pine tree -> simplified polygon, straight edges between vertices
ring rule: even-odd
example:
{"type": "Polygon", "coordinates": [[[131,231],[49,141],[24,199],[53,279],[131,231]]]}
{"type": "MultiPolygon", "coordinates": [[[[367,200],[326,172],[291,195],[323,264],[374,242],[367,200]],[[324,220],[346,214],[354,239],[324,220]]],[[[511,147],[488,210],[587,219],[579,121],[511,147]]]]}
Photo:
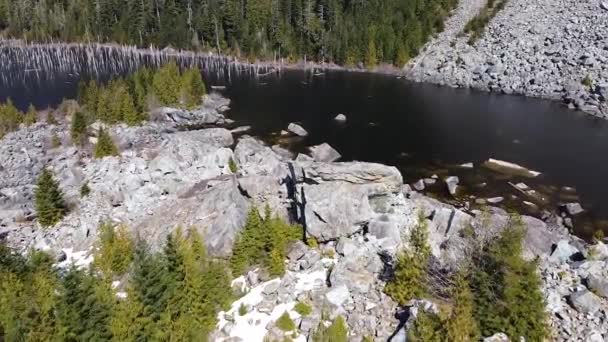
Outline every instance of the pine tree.
{"type": "Polygon", "coordinates": [[[275,324],[279,329],[285,332],[293,331],[296,327],[295,324],[289,315],[287,311],[285,311],[278,319],[275,324]]]}
{"type": "Polygon", "coordinates": [[[426,275],[430,253],[430,248],[427,242],[427,238],[428,234],[426,221],[423,217],[419,217],[419,224],[412,229],[409,239],[411,250],[401,253],[397,258],[394,271],[394,277],[385,285],[385,293],[395,300],[401,305],[405,305],[409,300],[422,297],[426,292],[426,275]]]}
{"type": "Polygon", "coordinates": [[[23,123],[27,126],[30,126],[37,122],[37,115],[38,115],[35,107],[31,104],[30,104],[27,112],[23,119],[23,123]]]}
{"type": "Polygon", "coordinates": [[[53,226],[63,218],[67,212],[67,208],[63,199],[63,195],[59,187],[59,183],[55,180],[51,171],[45,168],[42,171],[37,180],[37,186],[35,190],[35,205],[39,223],[45,227],[53,226]]]}
{"type": "Polygon", "coordinates": [[[175,61],[171,61],[158,70],[154,75],[152,85],[153,91],[162,105],[171,106],[178,104],[181,85],[180,73],[177,65],[175,61]]]}
{"type": "Polygon", "coordinates": [[[99,159],[108,156],[118,156],[118,150],[114,144],[109,134],[102,128],[100,128],[98,133],[97,142],[95,146],[94,153],[94,157],[99,159]]]}
{"type": "Polygon", "coordinates": [[[94,266],[106,277],[110,279],[114,276],[120,276],[126,273],[133,260],[134,244],[131,238],[127,227],[123,225],[116,227],[108,223],[103,223],[98,228],[99,234],[98,243],[94,257],[94,266]]]}
{"type": "Polygon", "coordinates": [[[407,332],[407,341],[416,342],[439,342],[448,341],[445,337],[440,318],[434,314],[423,310],[419,310],[413,325],[407,332]]]}
{"type": "Polygon", "coordinates": [[[257,207],[253,205],[250,209],[248,213],[245,226],[236,238],[233,248],[233,252],[230,261],[232,271],[234,276],[242,274],[250,265],[250,261],[257,260],[261,257],[261,251],[263,247],[263,243],[261,234],[262,230],[262,222],[257,207]]]}
{"type": "Polygon", "coordinates": [[[86,142],[87,136],[87,124],[85,116],[82,112],[78,111],[74,115],[72,119],[71,126],[71,137],[74,144],[82,146],[86,142]]]}
{"type": "Polygon", "coordinates": [[[60,334],[61,340],[80,341],[80,340],[95,341],[107,340],[112,336],[109,327],[112,306],[107,302],[114,296],[111,290],[110,285],[106,283],[97,281],[94,275],[78,269],[73,265],[64,276],[60,285],[57,313],[60,334]]]}
{"type": "Polygon", "coordinates": [[[454,287],[452,291],[452,296],[453,306],[452,311],[445,324],[447,340],[457,342],[477,341],[481,337],[476,322],[473,316],[473,312],[474,300],[465,274],[459,273],[456,277],[454,287]]]}
{"type": "Polygon", "coordinates": [[[23,115],[13,104],[10,98],[8,98],[5,104],[0,105],[0,138],[2,138],[5,134],[16,130],[19,126],[23,119],[23,115]]]}
{"type": "Polygon", "coordinates": [[[181,93],[182,103],[188,108],[192,108],[200,105],[202,101],[202,97],[206,91],[205,86],[203,82],[200,69],[197,67],[193,67],[183,72],[181,79],[181,93]]]}
{"type": "Polygon", "coordinates": [[[116,342],[137,341],[143,336],[144,331],[144,327],[148,319],[147,317],[142,316],[143,306],[133,294],[133,290],[129,289],[127,292],[127,297],[119,300],[114,306],[112,315],[109,324],[109,329],[112,336],[111,340],[116,342]]]}

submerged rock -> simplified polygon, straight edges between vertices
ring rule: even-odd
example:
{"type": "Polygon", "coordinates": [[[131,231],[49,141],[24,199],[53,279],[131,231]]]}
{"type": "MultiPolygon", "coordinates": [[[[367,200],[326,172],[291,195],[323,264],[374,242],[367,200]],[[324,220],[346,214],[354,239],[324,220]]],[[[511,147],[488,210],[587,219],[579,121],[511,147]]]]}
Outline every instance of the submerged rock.
{"type": "Polygon", "coordinates": [[[339,114],[334,117],[334,119],[335,121],[340,122],[346,122],[347,118],[344,114],[339,114]]]}

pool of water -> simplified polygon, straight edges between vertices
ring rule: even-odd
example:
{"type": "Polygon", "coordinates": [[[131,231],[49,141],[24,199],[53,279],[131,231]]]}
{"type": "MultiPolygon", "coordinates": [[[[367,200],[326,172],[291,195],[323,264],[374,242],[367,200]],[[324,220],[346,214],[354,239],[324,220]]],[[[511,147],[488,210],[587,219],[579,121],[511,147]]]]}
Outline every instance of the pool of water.
{"type": "MultiPolygon", "coordinates": [[[[542,208],[554,209],[562,202],[579,201],[587,211],[575,219],[576,233],[586,237],[605,226],[608,218],[608,204],[605,199],[608,194],[608,123],[565,108],[557,103],[538,99],[485,93],[412,83],[394,76],[364,73],[328,72],[317,74],[300,71],[283,71],[280,75],[272,74],[262,77],[253,77],[249,74],[231,75],[230,81],[216,75],[204,75],[209,85],[227,85],[221,92],[232,99],[231,110],[226,114],[240,124],[253,126],[252,134],[301,152],[311,145],[327,142],[342,154],[342,160],[356,160],[376,162],[397,166],[402,172],[406,181],[411,183],[423,177],[456,175],[460,177],[462,187],[456,199],[452,198],[441,181],[428,187],[427,191],[446,200],[475,203],[475,198],[504,197],[503,206],[538,215],[542,208]],[[505,175],[480,166],[489,157],[516,163],[540,172],[540,176],[532,178],[505,175]],[[311,134],[302,139],[287,139],[279,134],[291,122],[298,122],[311,134]],[[523,182],[538,192],[538,197],[525,196],[511,185],[523,182]],[[341,112],[348,117],[345,123],[339,124],[332,119],[341,112]],[[471,170],[458,165],[471,162],[476,166],[471,170]],[[539,209],[523,202],[537,203],[539,209]]],[[[0,100],[10,97],[23,109],[31,102],[39,108],[56,105],[64,98],[74,97],[80,75],[60,74],[42,83],[24,78],[24,82],[0,85],[0,100]]]]}

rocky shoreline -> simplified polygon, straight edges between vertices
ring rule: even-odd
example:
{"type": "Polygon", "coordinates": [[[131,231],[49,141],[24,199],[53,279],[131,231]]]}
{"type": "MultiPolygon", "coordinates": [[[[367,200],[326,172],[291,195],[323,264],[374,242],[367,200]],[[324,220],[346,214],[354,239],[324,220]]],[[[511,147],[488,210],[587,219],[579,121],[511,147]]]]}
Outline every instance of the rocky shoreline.
{"type": "Polygon", "coordinates": [[[543,0],[532,3],[524,0],[510,0],[486,26],[480,38],[469,46],[468,37],[463,31],[465,26],[487,2],[483,0],[466,0],[460,2],[458,7],[446,22],[445,30],[427,44],[421,53],[405,67],[407,78],[419,82],[429,82],[459,88],[471,88],[485,91],[545,98],[564,102],[569,108],[577,109],[597,117],[608,118],[608,11],[606,3],[601,1],[543,0]]]}
{"type": "MultiPolygon", "coordinates": [[[[60,265],[89,263],[97,239],[99,222],[123,223],[157,249],[176,226],[194,227],[204,235],[207,248],[211,256],[224,257],[230,255],[235,238],[243,227],[249,207],[269,205],[273,212],[285,219],[305,217],[307,235],[315,238],[320,244],[314,248],[298,241],[288,249],[287,272],[282,278],[271,279],[263,271],[253,270],[233,281],[233,287],[243,295],[229,310],[219,313],[217,330],[212,339],[216,341],[262,341],[265,336],[282,338],[273,321],[287,311],[302,333],[294,340],[303,341],[318,324],[340,315],[345,317],[353,342],[371,336],[378,341],[403,341],[418,307],[434,306],[426,300],[413,301],[409,308],[399,308],[395,302],[384,294],[385,268],[401,248],[406,247],[405,237],[422,219],[429,225],[429,246],[438,269],[457,270],[468,249],[462,231],[472,226],[476,233],[490,238],[505,228],[510,216],[502,209],[490,207],[486,211],[460,209],[425,196],[404,183],[401,173],[394,167],[366,162],[335,162],[337,156],[328,144],[320,145],[310,155],[300,154],[295,158],[277,146],[270,147],[252,136],[234,134],[221,126],[232,121],[220,113],[229,107],[229,100],[214,94],[207,96],[203,107],[190,111],[163,108],[152,113],[153,121],[137,127],[119,125],[107,127],[121,152],[121,156],[93,159],[87,149],[72,146],[69,141],[69,116],[60,118],[57,125],[41,123],[7,134],[0,142],[0,238],[23,251],[33,248],[49,251],[57,257],[60,265]],[[39,226],[32,204],[32,194],[37,173],[46,166],[53,170],[70,206],[70,213],[54,227],[46,229],[39,226]],[[294,308],[296,302],[310,302],[312,313],[303,317],[294,308]],[[48,141],[54,133],[62,139],[62,146],[52,147],[48,141]],[[85,181],[92,192],[82,199],[78,190],[85,181]],[[218,127],[193,130],[177,129],[204,124],[218,127]],[[239,166],[235,173],[229,166],[231,158],[239,166]]],[[[603,341],[608,330],[608,247],[601,243],[591,246],[568,234],[561,216],[549,215],[543,220],[523,215],[522,221],[527,229],[524,245],[525,258],[537,258],[554,341],[603,341]]]]}

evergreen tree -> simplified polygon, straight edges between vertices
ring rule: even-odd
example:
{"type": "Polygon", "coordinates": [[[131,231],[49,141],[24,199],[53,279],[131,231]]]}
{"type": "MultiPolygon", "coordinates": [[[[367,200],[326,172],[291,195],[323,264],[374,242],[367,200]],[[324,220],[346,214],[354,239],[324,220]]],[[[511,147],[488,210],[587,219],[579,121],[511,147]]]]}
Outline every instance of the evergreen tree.
{"type": "Polygon", "coordinates": [[[285,332],[293,331],[296,327],[294,322],[293,321],[290,317],[288,312],[285,311],[278,319],[275,324],[281,330],[285,332]]]}
{"type": "Polygon", "coordinates": [[[348,329],[345,321],[342,316],[337,316],[332,323],[332,324],[326,327],[323,323],[320,323],[319,327],[313,332],[312,337],[312,342],[348,342],[348,329]]]}
{"type": "Polygon", "coordinates": [[[87,137],[87,124],[85,116],[82,112],[78,111],[74,115],[72,119],[71,126],[71,134],[72,142],[77,145],[81,146],[85,144],[87,137]]]}
{"type": "Polygon", "coordinates": [[[98,229],[99,233],[98,244],[94,257],[94,264],[97,269],[101,271],[104,276],[110,279],[114,276],[120,276],[126,273],[133,260],[134,244],[131,238],[127,227],[123,225],[116,227],[108,223],[102,223],[98,229]]]}
{"type": "Polygon", "coordinates": [[[114,144],[110,135],[101,127],[98,134],[97,141],[94,151],[94,156],[99,159],[108,156],[114,156],[118,155],[118,150],[114,144]]]}
{"type": "Polygon", "coordinates": [[[63,218],[67,212],[67,208],[63,199],[63,195],[59,187],[59,183],[55,180],[51,171],[45,168],[42,171],[37,180],[37,186],[35,190],[35,205],[39,222],[43,227],[53,226],[63,218]]]}
{"type": "Polygon", "coordinates": [[[1,139],[4,135],[17,129],[23,118],[23,114],[19,112],[12,102],[10,98],[8,98],[5,104],[0,105],[0,137],[1,139]]]}
{"type": "Polygon", "coordinates": [[[394,271],[394,277],[385,285],[385,293],[401,305],[405,305],[409,300],[422,297],[426,292],[426,275],[430,254],[430,248],[427,241],[428,232],[426,220],[422,217],[419,217],[419,224],[412,229],[409,239],[411,249],[398,255],[394,271]]]}
{"type": "Polygon", "coordinates": [[[27,126],[30,126],[37,122],[37,112],[35,107],[31,104],[30,104],[28,108],[28,110],[23,119],[23,123],[27,126]]]}
{"type": "Polygon", "coordinates": [[[109,297],[113,296],[109,285],[102,282],[97,282],[95,277],[91,274],[78,269],[73,265],[62,278],[59,294],[57,313],[59,328],[59,333],[62,340],[73,341],[98,341],[109,340],[111,336],[109,325],[111,317],[111,307],[107,302],[109,297]]]}
{"type": "Polygon", "coordinates": [[[236,238],[233,248],[233,252],[230,261],[232,271],[235,276],[243,273],[249,266],[251,261],[260,259],[263,246],[262,235],[262,222],[257,207],[252,206],[248,213],[245,226],[236,238]]]}
{"type": "Polygon", "coordinates": [[[453,304],[452,311],[445,324],[447,340],[457,342],[478,341],[480,336],[476,321],[473,316],[473,312],[474,300],[465,274],[459,273],[456,277],[454,287],[452,291],[452,296],[453,304]]]}
{"type": "Polygon", "coordinates": [[[81,187],[80,190],[80,195],[82,198],[87,196],[90,194],[91,190],[89,186],[88,187],[88,182],[84,182],[81,187]]]}
{"type": "Polygon", "coordinates": [[[407,341],[418,342],[439,342],[448,341],[444,335],[441,319],[437,315],[423,310],[419,310],[413,325],[407,332],[407,341]]]}
{"type": "Polygon", "coordinates": [[[54,114],[49,111],[47,115],[47,124],[52,125],[57,125],[58,123],[58,122],[54,114]]]}
{"type": "Polygon", "coordinates": [[[181,81],[179,69],[175,61],[171,61],[158,70],[154,75],[152,85],[153,92],[162,105],[171,106],[178,104],[181,86],[181,81]]]}
{"type": "Polygon", "coordinates": [[[197,106],[202,103],[202,97],[206,92],[205,86],[203,82],[200,69],[198,67],[194,67],[187,70],[182,74],[181,81],[181,95],[182,103],[188,108],[192,108],[197,106]]]}

